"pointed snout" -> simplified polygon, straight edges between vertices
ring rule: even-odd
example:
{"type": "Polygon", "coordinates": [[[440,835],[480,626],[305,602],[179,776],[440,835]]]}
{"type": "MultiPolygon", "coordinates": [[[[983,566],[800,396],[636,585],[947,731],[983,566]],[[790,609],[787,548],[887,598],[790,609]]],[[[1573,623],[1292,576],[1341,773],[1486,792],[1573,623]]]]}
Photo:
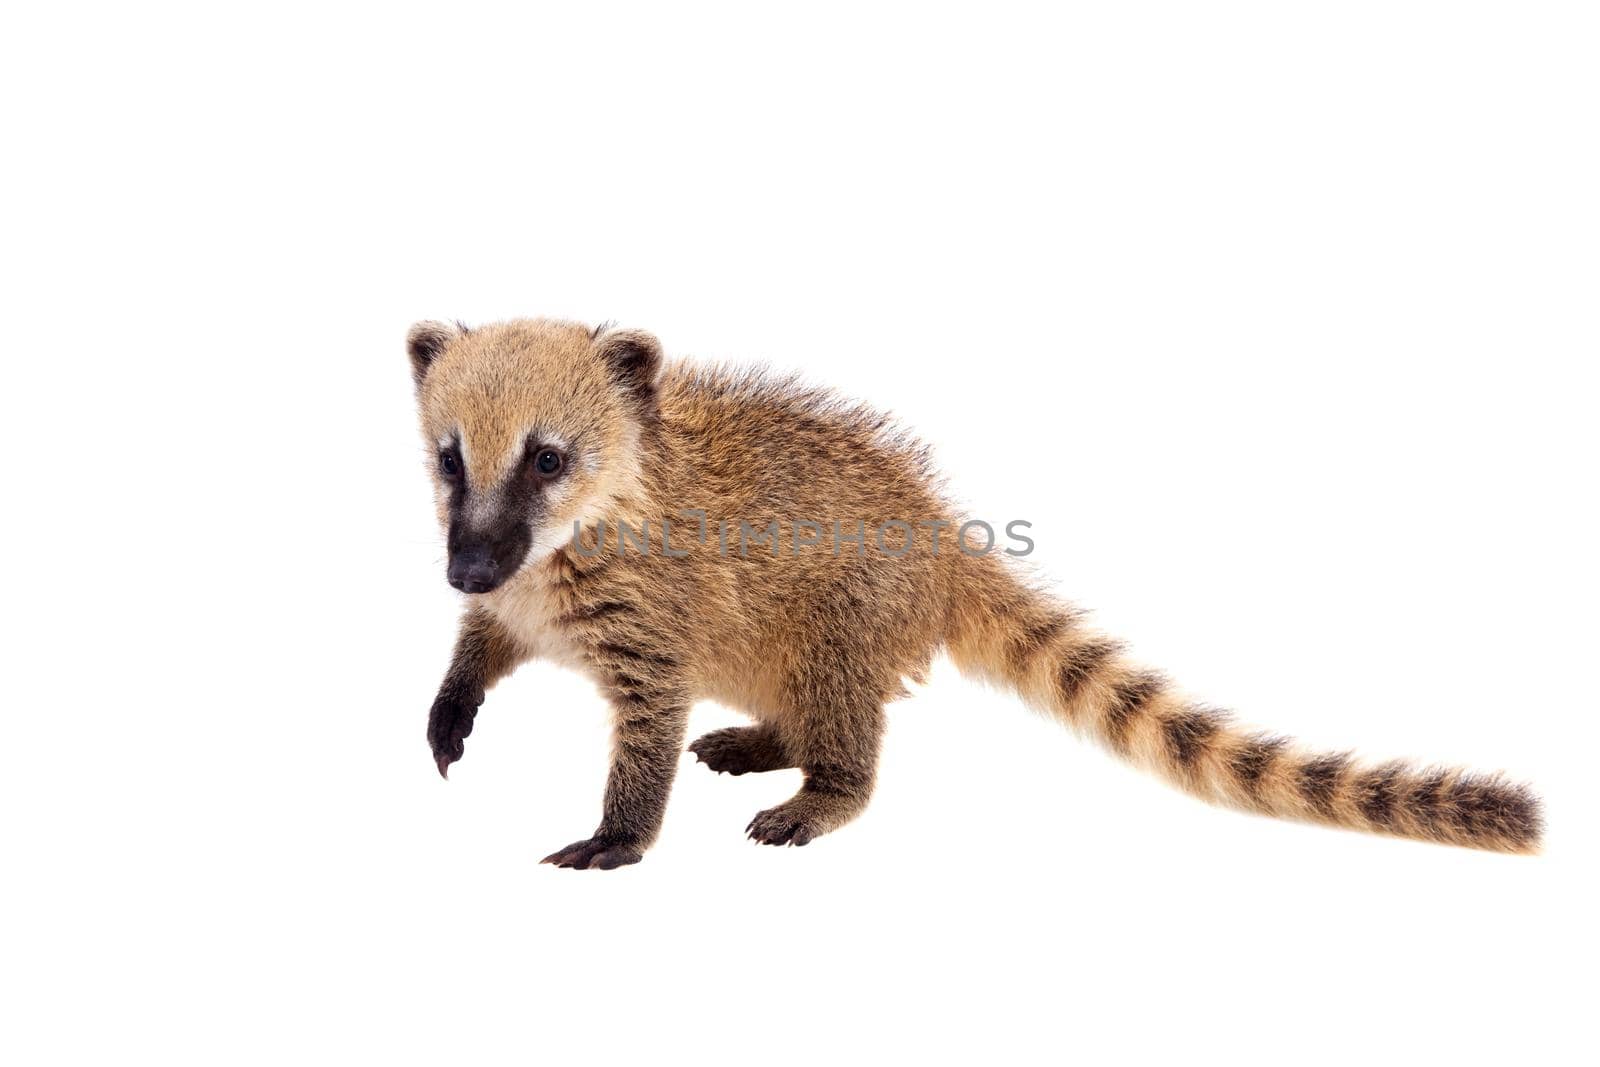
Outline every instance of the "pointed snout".
{"type": "Polygon", "coordinates": [[[451,552],[447,570],[447,580],[452,587],[466,593],[473,594],[489,592],[499,585],[503,577],[498,561],[494,557],[489,545],[470,545],[451,552]]]}

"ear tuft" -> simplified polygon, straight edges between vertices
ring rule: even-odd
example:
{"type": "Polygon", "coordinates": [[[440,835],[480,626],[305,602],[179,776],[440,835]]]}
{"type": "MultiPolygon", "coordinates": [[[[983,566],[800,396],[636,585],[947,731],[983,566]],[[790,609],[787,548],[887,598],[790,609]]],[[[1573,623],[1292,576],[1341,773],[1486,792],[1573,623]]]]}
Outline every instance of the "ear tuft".
{"type": "Polygon", "coordinates": [[[662,366],[662,350],[659,341],[647,332],[635,330],[607,330],[603,328],[596,335],[595,344],[600,355],[619,383],[642,398],[651,397],[662,366]]]}
{"type": "Polygon", "coordinates": [[[430,366],[452,341],[467,332],[465,327],[458,323],[454,324],[432,320],[415,323],[409,330],[407,336],[407,350],[416,384],[420,388],[430,366]]]}

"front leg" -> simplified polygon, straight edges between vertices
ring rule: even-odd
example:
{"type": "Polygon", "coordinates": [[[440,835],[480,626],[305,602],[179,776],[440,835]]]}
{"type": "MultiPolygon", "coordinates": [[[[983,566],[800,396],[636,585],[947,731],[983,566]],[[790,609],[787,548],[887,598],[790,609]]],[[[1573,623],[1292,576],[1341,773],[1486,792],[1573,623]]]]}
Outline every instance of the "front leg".
{"type": "Polygon", "coordinates": [[[604,672],[611,680],[605,685],[614,712],[612,759],[605,792],[602,821],[592,837],[563,848],[542,860],[560,867],[609,869],[638,862],[659,833],[687,729],[689,704],[676,678],[675,661],[663,655],[609,646],[594,658],[604,663],[604,672]]]}
{"type": "Polygon", "coordinates": [[[516,642],[490,614],[474,607],[464,615],[451,663],[430,711],[428,729],[428,738],[440,775],[447,778],[449,765],[464,755],[464,740],[471,732],[474,718],[489,688],[513,669],[523,657],[516,642]]]}

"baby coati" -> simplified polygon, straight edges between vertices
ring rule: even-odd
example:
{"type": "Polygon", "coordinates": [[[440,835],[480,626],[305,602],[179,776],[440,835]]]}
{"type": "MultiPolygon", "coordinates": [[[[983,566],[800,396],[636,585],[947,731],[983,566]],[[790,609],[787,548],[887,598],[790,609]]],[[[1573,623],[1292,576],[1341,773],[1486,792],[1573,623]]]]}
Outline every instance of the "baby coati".
{"type": "Polygon", "coordinates": [[[707,733],[687,748],[714,771],[738,774],[799,767],[805,783],[793,797],[753,817],[746,834],[762,844],[804,845],[859,815],[872,793],[886,706],[945,649],[962,671],[1003,685],[1122,756],[1206,800],[1266,814],[1507,852],[1536,851],[1540,833],[1539,802],[1527,789],[1496,776],[1306,751],[1277,736],[1240,728],[1222,713],[1181,696],[1162,675],[1129,661],[1119,643],[1088,629],[1077,610],[1023,583],[942,498],[922,449],[877,413],[786,379],[664,362],[658,341],[642,332],[530,319],[477,328],[423,321],[407,337],[440,522],[447,533],[449,584],[468,595],[453,659],[430,713],[428,737],[441,776],[461,756],[486,690],[528,658],[546,656],[586,672],[610,701],[615,737],[600,822],[592,835],[545,858],[560,867],[609,869],[639,861],[658,834],[695,701],[711,698],[749,714],[754,724],[707,733]]]}

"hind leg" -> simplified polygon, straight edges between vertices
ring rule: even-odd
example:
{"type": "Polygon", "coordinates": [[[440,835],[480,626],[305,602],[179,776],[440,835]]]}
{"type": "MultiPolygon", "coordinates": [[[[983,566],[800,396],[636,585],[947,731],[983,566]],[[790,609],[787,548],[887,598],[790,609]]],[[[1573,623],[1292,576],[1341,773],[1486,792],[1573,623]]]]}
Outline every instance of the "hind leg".
{"type": "Polygon", "coordinates": [[[786,739],[806,776],[801,790],[788,801],[757,814],[747,828],[747,836],[762,844],[803,846],[815,838],[849,822],[865,808],[874,785],[884,717],[882,707],[874,702],[808,713],[787,724],[786,739]]]}
{"type": "Polygon", "coordinates": [[[725,728],[705,734],[690,745],[688,750],[713,771],[735,775],[784,769],[796,766],[777,730],[766,724],[752,726],[725,728]]]}
{"type": "Polygon", "coordinates": [[[746,829],[749,837],[761,843],[803,845],[849,822],[863,811],[872,795],[885,721],[884,704],[905,694],[903,679],[924,671],[942,635],[943,613],[936,608],[949,600],[936,569],[915,553],[902,560],[841,556],[830,569],[833,581],[813,584],[802,596],[781,605],[786,617],[809,622],[789,632],[790,645],[771,661],[786,673],[771,686],[774,696],[771,719],[806,778],[803,787],[790,800],[757,814],[746,829]]]}

